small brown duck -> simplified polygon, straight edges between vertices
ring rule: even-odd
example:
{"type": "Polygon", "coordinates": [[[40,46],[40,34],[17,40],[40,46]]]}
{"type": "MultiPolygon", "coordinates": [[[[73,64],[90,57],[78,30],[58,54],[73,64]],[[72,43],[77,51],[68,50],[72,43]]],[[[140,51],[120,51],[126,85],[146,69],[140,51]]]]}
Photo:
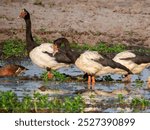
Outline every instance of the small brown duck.
{"type": "Polygon", "coordinates": [[[0,77],[4,77],[7,76],[5,77],[10,76],[16,76],[25,71],[28,70],[28,69],[22,66],[13,64],[8,64],[10,65],[0,66],[0,77]]]}

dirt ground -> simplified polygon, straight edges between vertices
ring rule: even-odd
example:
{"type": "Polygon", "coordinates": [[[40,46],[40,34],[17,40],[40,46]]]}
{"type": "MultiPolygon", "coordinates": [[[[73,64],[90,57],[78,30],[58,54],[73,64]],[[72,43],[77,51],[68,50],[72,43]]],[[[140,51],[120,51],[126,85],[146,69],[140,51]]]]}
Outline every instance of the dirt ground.
{"type": "Polygon", "coordinates": [[[26,8],[31,14],[32,26],[33,34],[44,39],[48,39],[52,41],[57,38],[63,36],[67,37],[71,42],[94,44],[100,41],[112,43],[121,43],[129,45],[136,45],[141,46],[150,47],[150,0],[0,0],[0,42],[6,39],[14,37],[18,37],[24,40],[25,38],[25,23],[22,19],[17,19],[18,14],[22,8],[26,8]]]}

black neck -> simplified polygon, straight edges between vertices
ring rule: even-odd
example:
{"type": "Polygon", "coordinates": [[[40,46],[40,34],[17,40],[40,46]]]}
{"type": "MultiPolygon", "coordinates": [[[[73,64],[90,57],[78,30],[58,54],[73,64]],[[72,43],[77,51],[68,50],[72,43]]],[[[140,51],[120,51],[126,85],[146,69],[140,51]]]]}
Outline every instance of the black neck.
{"type": "Polygon", "coordinates": [[[28,54],[34,47],[38,46],[37,45],[33,39],[31,29],[31,20],[29,19],[25,19],[26,25],[26,39],[28,54]]]}
{"type": "Polygon", "coordinates": [[[75,52],[72,51],[68,42],[64,42],[65,51],[68,57],[71,59],[72,63],[76,63],[75,62],[80,55],[79,53],[75,52]]]}

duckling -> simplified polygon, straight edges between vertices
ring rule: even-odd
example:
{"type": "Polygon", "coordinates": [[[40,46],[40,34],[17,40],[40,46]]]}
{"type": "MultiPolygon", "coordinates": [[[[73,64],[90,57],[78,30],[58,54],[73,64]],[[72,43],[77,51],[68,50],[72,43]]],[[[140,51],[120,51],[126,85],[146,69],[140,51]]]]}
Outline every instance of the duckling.
{"type": "Polygon", "coordinates": [[[22,66],[13,64],[8,64],[10,65],[1,66],[0,69],[0,77],[4,77],[7,76],[5,77],[10,76],[16,76],[27,70],[28,70],[28,69],[22,66]]]}
{"type": "Polygon", "coordinates": [[[69,41],[65,38],[58,38],[58,39],[54,41],[54,44],[56,53],[59,52],[63,51],[66,55],[79,69],[88,74],[88,84],[89,86],[92,82],[92,89],[94,88],[95,82],[95,76],[103,75],[109,73],[127,74],[132,74],[132,72],[127,68],[119,63],[116,62],[101,54],[100,54],[96,51],[87,51],[80,53],[76,52],[71,50],[69,43],[69,41]],[[62,51],[61,46],[61,45],[64,44],[64,47],[62,51]]]}

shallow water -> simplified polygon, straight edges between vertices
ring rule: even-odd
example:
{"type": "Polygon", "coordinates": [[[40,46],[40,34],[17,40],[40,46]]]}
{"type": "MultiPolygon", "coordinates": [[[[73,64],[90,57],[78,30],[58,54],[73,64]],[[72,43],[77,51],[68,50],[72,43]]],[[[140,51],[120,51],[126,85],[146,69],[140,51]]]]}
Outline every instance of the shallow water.
{"type": "MultiPolygon", "coordinates": [[[[103,76],[97,77],[97,81],[98,81],[95,86],[96,93],[92,91],[86,91],[82,93],[82,95],[85,99],[86,103],[88,107],[85,110],[85,112],[131,112],[133,111],[129,108],[123,108],[111,106],[112,102],[114,102],[117,97],[117,95],[120,93],[126,96],[124,100],[128,100],[129,102],[135,97],[143,97],[147,99],[150,99],[150,89],[147,89],[147,79],[150,75],[150,68],[146,68],[140,75],[133,75],[131,84],[126,84],[122,82],[105,82],[100,81],[101,77],[103,76]],[[140,79],[144,81],[142,84],[138,84],[135,79],[140,79]],[[91,100],[90,96],[94,94],[94,99],[91,100]],[[100,104],[105,104],[105,108],[101,107],[100,104]]],[[[44,81],[35,79],[30,79],[31,76],[32,77],[36,77],[34,76],[40,77],[40,76],[45,70],[40,68],[33,64],[32,63],[29,59],[19,61],[15,61],[15,63],[24,66],[29,69],[24,73],[18,77],[0,78],[0,90],[2,91],[6,91],[10,90],[14,91],[17,95],[17,96],[21,98],[26,95],[33,95],[33,93],[38,91],[39,92],[45,94],[49,94],[50,97],[61,96],[70,96],[74,95],[82,90],[84,90],[88,88],[87,83],[86,81],[79,82],[74,80],[69,82],[62,82],[50,81],[46,83],[44,81]],[[37,88],[44,86],[46,87],[46,91],[42,91],[37,88]],[[28,81],[26,80],[21,77],[29,77],[28,81]]],[[[74,66],[70,66],[69,68],[63,68],[57,71],[64,73],[71,76],[80,76],[84,74],[74,66]]],[[[111,75],[111,77],[115,80],[121,79],[121,75],[111,75]]],[[[13,62],[14,64],[14,61],[10,61],[4,62],[1,61],[0,65],[3,66],[1,65],[7,64],[13,62]]],[[[142,112],[148,112],[150,108],[147,108],[147,110],[143,110],[142,112]]]]}

